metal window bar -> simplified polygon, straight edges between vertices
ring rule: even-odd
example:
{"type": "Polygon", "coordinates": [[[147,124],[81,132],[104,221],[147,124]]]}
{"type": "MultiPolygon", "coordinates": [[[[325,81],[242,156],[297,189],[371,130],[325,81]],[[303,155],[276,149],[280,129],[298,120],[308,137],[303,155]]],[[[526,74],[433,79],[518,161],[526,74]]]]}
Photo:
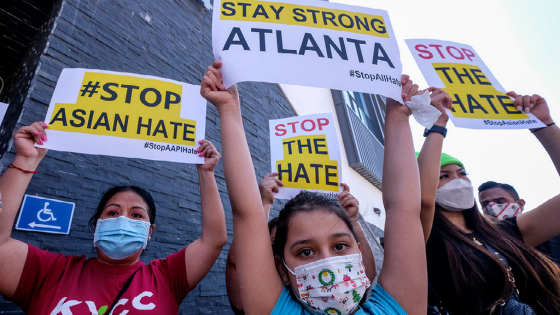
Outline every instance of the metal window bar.
{"type": "MultiPolygon", "coordinates": [[[[354,97],[345,91],[331,90],[343,141],[349,165],[377,188],[382,189],[382,172],[384,149],[383,144],[366,124],[362,120],[359,115],[360,111],[355,111],[354,107],[358,104],[347,103],[354,97]]],[[[377,121],[372,121],[373,126],[377,125],[377,121]]],[[[372,103],[372,100],[367,101],[372,103]]],[[[371,110],[370,113],[375,113],[371,110]]]]}

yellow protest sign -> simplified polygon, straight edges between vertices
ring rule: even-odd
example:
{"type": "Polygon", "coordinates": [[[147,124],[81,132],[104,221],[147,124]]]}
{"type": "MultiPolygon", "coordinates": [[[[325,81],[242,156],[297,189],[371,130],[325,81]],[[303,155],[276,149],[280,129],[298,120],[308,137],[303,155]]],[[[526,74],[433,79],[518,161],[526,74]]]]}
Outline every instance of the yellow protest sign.
{"type": "Polygon", "coordinates": [[[450,94],[453,102],[453,107],[449,114],[455,126],[459,127],[479,129],[515,129],[536,128],[544,126],[534,115],[518,111],[515,107],[511,98],[505,94],[505,91],[472,47],[462,44],[444,41],[423,39],[405,40],[426,80],[430,86],[441,88],[450,94]]]}
{"type": "Polygon", "coordinates": [[[278,178],[284,185],[280,190],[276,197],[287,199],[291,198],[302,190],[307,190],[326,193],[333,197],[337,195],[340,190],[341,171],[340,166],[340,151],[332,114],[318,114],[314,115],[300,116],[270,121],[271,139],[271,162],[272,172],[278,172],[278,178]]]}
{"type": "Polygon", "coordinates": [[[300,136],[282,139],[284,159],[276,162],[277,164],[276,172],[279,173],[278,177],[283,183],[285,187],[305,189],[321,190],[339,192],[338,166],[338,160],[330,160],[329,155],[327,142],[325,134],[315,136],[300,136]]]}
{"type": "Polygon", "coordinates": [[[227,20],[272,23],[288,25],[294,25],[343,31],[380,37],[389,38],[383,15],[375,15],[354,11],[343,10],[339,9],[306,5],[302,3],[296,4],[284,2],[277,2],[254,0],[246,0],[241,3],[224,1],[222,3],[222,8],[220,12],[220,20],[227,20]]]}
{"type": "Polygon", "coordinates": [[[447,63],[434,63],[433,66],[440,78],[444,83],[446,87],[444,89],[453,98],[453,116],[461,118],[488,119],[525,119],[530,118],[525,114],[517,110],[509,96],[495,88],[484,73],[478,66],[465,64],[447,63]]]}
{"type": "Polygon", "coordinates": [[[65,69],[61,75],[50,105],[46,121],[49,126],[49,140],[45,146],[49,148],[74,152],[167,160],[183,162],[203,162],[194,151],[197,146],[197,141],[204,137],[206,102],[199,96],[199,87],[170,80],[152,77],[94,70],[74,69],[65,69]],[[89,146],[84,148],[83,142],[89,139],[89,146]],[[81,138],[80,143],[72,143],[77,137],[81,138]]]}
{"type": "Polygon", "coordinates": [[[67,104],[55,103],[54,114],[49,123],[50,130],[56,130],[146,140],[194,146],[196,134],[196,121],[192,120],[180,119],[182,85],[168,82],[131,76],[102,73],[86,72],[82,84],[82,89],[75,104],[67,104]]]}

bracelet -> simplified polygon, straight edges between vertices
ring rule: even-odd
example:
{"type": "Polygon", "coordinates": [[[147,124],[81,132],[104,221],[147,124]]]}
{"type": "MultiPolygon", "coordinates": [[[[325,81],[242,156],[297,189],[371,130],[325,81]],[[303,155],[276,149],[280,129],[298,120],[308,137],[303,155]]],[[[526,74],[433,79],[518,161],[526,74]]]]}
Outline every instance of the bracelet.
{"type": "Polygon", "coordinates": [[[554,121],[553,123],[549,124],[545,127],[538,128],[530,131],[532,132],[530,133],[534,133],[541,130],[556,124],[554,121]]]}
{"type": "Polygon", "coordinates": [[[8,168],[14,168],[19,170],[25,173],[29,173],[36,174],[40,172],[36,171],[33,171],[25,170],[16,166],[11,163],[8,166],[8,168]]]}

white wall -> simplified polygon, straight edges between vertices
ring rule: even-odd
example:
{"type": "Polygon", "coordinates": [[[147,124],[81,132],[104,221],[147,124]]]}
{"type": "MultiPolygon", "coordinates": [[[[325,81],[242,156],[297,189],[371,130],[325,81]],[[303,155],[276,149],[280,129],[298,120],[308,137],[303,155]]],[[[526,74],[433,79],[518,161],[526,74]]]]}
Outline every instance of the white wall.
{"type": "Polygon", "coordinates": [[[348,184],[351,192],[358,200],[360,204],[360,212],[365,220],[384,230],[385,218],[385,212],[382,201],[381,191],[373,185],[353,169],[349,166],[345,150],[331,93],[329,89],[280,84],[282,90],[298,115],[305,115],[323,113],[331,113],[336,123],[336,127],[339,141],[341,145],[342,171],[342,182],[348,184]],[[373,208],[377,208],[381,209],[381,215],[378,215],[373,212],[373,208]]]}

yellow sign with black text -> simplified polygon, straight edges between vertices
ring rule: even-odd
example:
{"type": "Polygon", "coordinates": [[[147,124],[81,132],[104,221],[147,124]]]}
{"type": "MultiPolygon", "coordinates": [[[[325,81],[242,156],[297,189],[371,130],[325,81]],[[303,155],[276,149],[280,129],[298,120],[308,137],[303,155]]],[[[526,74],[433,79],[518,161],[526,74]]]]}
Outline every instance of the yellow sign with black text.
{"type": "Polygon", "coordinates": [[[338,166],[338,161],[329,159],[329,155],[327,141],[325,135],[317,135],[315,136],[300,136],[288,138],[282,140],[283,144],[284,159],[277,161],[277,166],[278,178],[283,182],[284,187],[331,191],[339,191],[338,166]]]}
{"type": "Polygon", "coordinates": [[[313,6],[280,2],[276,2],[255,0],[248,0],[241,2],[233,2],[223,1],[221,11],[220,20],[227,20],[253,22],[259,22],[320,28],[349,32],[386,38],[389,38],[384,19],[382,15],[373,15],[360,12],[313,6]]]}
{"type": "Polygon", "coordinates": [[[192,120],[180,119],[182,85],[152,79],[148,79],[122,75],[89,72],[84,75],[82,83],[82,88],[75,104],[55,104],[54,114],[49,122],[49,129],[55,130],[137,139],[194,146],[196,135],[196,121],[192,120]]]}
{"type": "Polygon", "coordinates": [[[148,76],[97,70],[73,69],[64,69],[54,92],[45,121],[48,125],[49,140],[43,145],[51,149],[92,154],[97,154],[192,163],[203,163],[203,159],[194,151],[198,146],[198,141],[204,138],[206,110],[206,102],[199,94],[200,87],[171,80],[148,76]]]}
{"type": "Polygon", "coordinates": [[[284,184],[279,189],[276,198],[285,199],[291,199],[301,191],[306,190],[321,193],[334,198],[339,194],[342,177],[340,148],[335,125],[332,114],[328,113],[292,117],[269,121],[270,131],[271,172],[278,173],[277,178],[284,184]]]}
{"type": "Polygon", "coordinates": [[[406,39],[406,43],[429,86],[442,89],[448,93],[452,100],[452,109],[447,112],[453,124],[457,127],[476,129],[523,129],[544,127],[544,124],[531,113],[526,113],[518,110],[499,82],[494,76],[475,50],[471,46],[455,42],[427,39],[406,39]]]}
{"type": "Polygon", "coordinates": [[[447,63],[434,63],[433,66],[439,76],[446,86],[443,90],[449,93],[453,101],[453,116],[461,118],[490,119],[525,119],[530,118],[525,114],[517,110],[513,104],[511,98],[504,93],[497,90],[488,79],[481,69],[477,66],[465,64],[447,63]]]}

